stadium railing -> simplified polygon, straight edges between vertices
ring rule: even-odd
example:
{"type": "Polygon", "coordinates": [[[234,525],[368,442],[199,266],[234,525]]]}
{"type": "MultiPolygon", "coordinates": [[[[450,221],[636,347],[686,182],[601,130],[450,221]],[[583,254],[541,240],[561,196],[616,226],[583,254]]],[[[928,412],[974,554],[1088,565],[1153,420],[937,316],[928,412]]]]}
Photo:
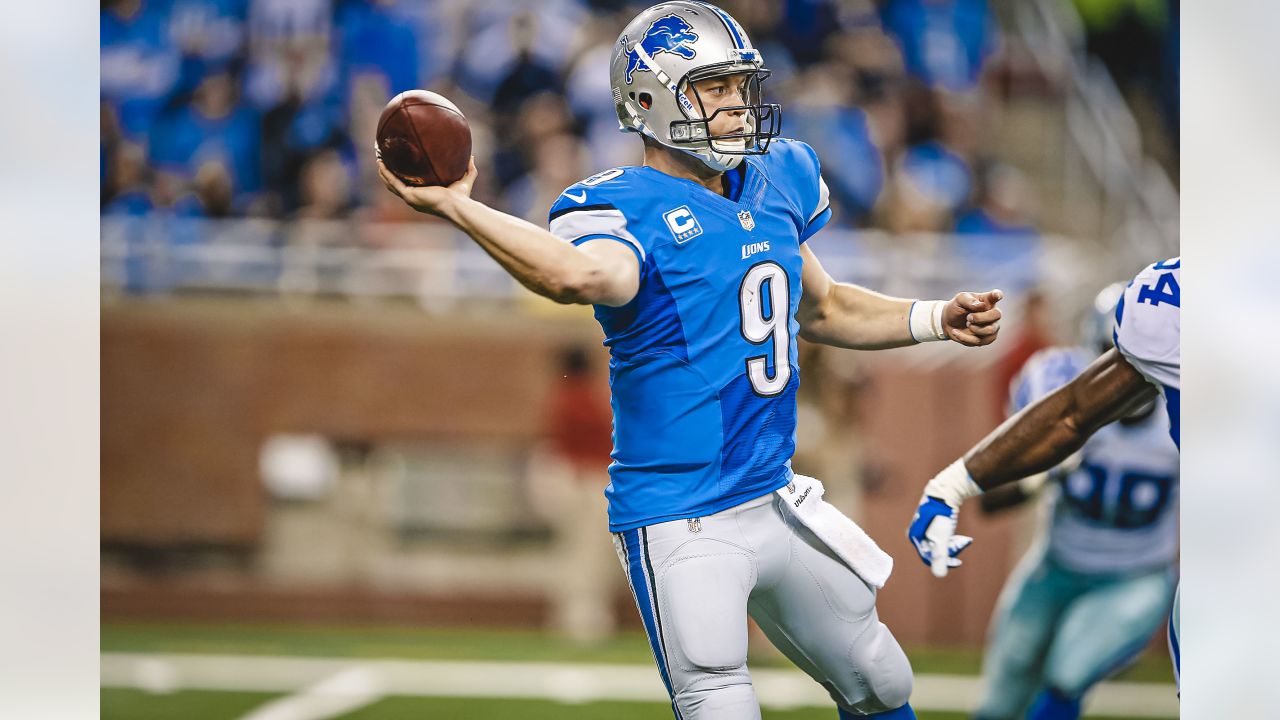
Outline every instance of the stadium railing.
{"type": "Polygon", "coordinates": [[[1116,262],[1136,269],[1155,260],[1179,254],[1178,193],[1166,172],[1151,158],[1144,154],[1139,126],[1109,72],[1100,62],[1084,53],[1083,22],[1071,3],[1049,0],[1014,3],[1014,29],[1044,75],[1064,82],[1062,185],[1059,199],[1064,205],[1064,214],[1080,221],[1080,207],[1092,209],[1086,234],[1106,240],[1116,262]],[[1085,196],[1091,186],[1098,197],[1085,196]]]}
{"type": "MultiPolygon", "coordinates": [[[[156,295],[194,293],[227,293],[348,298],[399,298],[419,301],[428,311],[450,312],[462,301],[517,302],[528,294],[474,243],[448,226],[426,223],[368,223],[352,221],[207,220],[154,216],[101,218],[101,283],[105,295],[156,295]]],[[[856,282],[894,295],[919,297],[947,296],[959,288],[1000,287],[1013,293],[1055,280],[1065,261],[1071,268],[1089,264],[1083,246],[1060,236],[894,235],[876,230],[827,229],[812,242],[826,269],[838,280],[856,282]]]]}

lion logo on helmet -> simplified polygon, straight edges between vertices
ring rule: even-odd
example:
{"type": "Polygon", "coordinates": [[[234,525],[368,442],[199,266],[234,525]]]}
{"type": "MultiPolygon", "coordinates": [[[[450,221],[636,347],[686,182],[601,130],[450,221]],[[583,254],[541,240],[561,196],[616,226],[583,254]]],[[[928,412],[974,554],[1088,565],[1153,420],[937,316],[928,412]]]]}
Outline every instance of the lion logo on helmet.
{"type": "MultiPolygon", "coordinates": [[[[697,53],[689,44],[698,40],[699,36],[684,18],[673,14],[658,19],[651,24],[639,44],[652,59],[660,53],[671,53],[686,59],[693,59],[697,53]]],[[[651,70],[642,62],[638,52],[633,48],[628,48],[628,65],[625,75],[626,84],[632,84],[634,71],[651,70]]]]}

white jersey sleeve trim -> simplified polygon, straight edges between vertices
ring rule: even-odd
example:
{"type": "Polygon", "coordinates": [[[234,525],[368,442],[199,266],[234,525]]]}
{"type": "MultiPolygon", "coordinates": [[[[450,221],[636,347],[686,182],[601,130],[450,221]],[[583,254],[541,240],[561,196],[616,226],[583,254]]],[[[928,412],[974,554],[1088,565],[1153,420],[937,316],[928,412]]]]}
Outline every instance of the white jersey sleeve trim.
{"type": "Polygon", "coordinates": [[[636,251],[643,263],[646,254],[643,246],[627,228],[626,218],[621,211],[614,209],[585,209],[567,212],[555,218],[549,225],[550,232],[557,237],[571,243],[589,236],[605,236],[612,237],[631,245],[636,251]]]}
{"type": "Polygon", "coordinates": [[[819,175],[819,197],[816,207],[807,220],[807,224],[812,222],[820,215],[829,208],[830,204],[828,187],[823,178],[819,175]]]}

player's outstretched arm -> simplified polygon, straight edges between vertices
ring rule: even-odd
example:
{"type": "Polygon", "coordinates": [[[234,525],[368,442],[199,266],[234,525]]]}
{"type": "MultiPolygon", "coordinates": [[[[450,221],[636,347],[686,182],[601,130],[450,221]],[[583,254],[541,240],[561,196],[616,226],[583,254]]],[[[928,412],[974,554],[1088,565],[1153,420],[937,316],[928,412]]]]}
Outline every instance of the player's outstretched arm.
{"type": "Polygon", "coordinates": [[[1131,413],[1157,395],[1157,390],[1114,348],[1097,359],[1075,379],[1013,415],[964,455],[928,482],[907,534],[921,557],[939,578],[960,562],[954,558],[972,539],[954,535],[960,505],[969,497],[1058,465],[1079,449],[1098,429],[1131,413]]]}
{"type": "Polygon", "coordinates": [[[1072,381],[1011,417],[971,449],[964,457],[965,466],[975,483],[982,489],[993,488],[1051,468],[1064,461],[1100,428],[1133,412],[1159,393],[1117,350],[1111,349],[1096,360],[1072,381]]]}
{"type": "Polygon", "coordinates": [[[591,241],[576,247],[531,223],[491,208],[469,197],[478,171],[473,160],[463,178],[447,187],[415,187],[406,185],[377,159],[379,173],[389,190],[416,210],[445,218],[465,232],[518,281],[534,292],[561,303],[623,305],[634,297],[639,288],[639,264],[631,249],[612,241],[591,241]]]}
{"type": "Polygon", "coordinates": [[[816,256],[806,245],[801,245],[803,297],[796,315],[802,337],[810,341],[839,347],[864,350],[884,349],[909,345],[928,340],[952,340],[966,346],[988,345],[996,340],[1001,312],[995,305],[1004,296],[999,290],[977,293],[961,292],[949,301],[917,301],[889,297],[855,285],[835,282],[825,270],[816,256]]]}
{"type": "Polygon", "coordinates": [[[1033,498],[1044,485],[1048,477],[1048,473],[1038,473],[1023,479],[1029,483],[1024,487],[1023,480],[986,491],[979,498],[983,513],[989,515],[999,514],[1020,507],[1033,498]]]}

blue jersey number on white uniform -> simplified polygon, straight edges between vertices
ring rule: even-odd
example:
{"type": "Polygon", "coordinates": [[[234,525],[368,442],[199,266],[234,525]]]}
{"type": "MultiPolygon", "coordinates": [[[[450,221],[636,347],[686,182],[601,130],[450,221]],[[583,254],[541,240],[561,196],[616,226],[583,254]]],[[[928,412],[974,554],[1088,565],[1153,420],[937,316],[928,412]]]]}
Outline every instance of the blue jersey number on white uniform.
{"type": "Polygon", "coordinates": [[[1064,497],[1073,509],[1087,519],[1122,529],[1134,529],[1146,527],[1156,521],[1169,501],[1175,477],[1128,471],[1121,472],[1113,506],[1112,499],[1104,496],[1108,491],[1108,468],[1086,462],[1064,482],[1064,497]]]}
{"type": "MultiPolygon", "coordinates": [[[[1180,286],[1173,272],[1163,272],[1157,278],[1153,286],[1142,285],[1138,295],[1137,302],[1146,303],[1157,306],[1163,302],[1180,308],[1180,286]]],[[[1174,270],[1180,268],[1180,258],[1152,265],[1154,270],[1174,270]]]]}

